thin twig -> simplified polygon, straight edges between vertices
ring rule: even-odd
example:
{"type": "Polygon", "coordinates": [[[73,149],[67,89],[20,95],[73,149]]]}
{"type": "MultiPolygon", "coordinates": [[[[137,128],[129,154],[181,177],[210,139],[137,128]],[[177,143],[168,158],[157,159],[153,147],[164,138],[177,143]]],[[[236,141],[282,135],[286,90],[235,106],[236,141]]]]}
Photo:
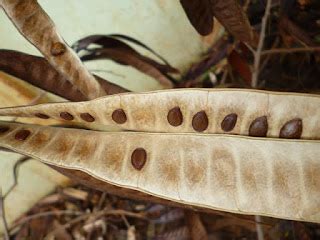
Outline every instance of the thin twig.
{"type": "Polygon", "coordinates": [[[67,215],[81,215],[85,213],[81,211],[62,210],[53,210],[55,211],[50,211],[38,213],[33,215],[27,216],[23,218],[14,224],[11,228],[12,229],[13,229],[30,221],[35,219],[50,216],[67,215]]]}
{"type": "Polygon", "coordinates": [[[27,156],[23,156],[14,164],[13,173],[14,181],[12,185],[8,190],[3,196],[4,200],[18,184],[18,172],[20,165],[29,160],[31,160],[31,158],[27,156]]]}
{"type": "MultiPolygon", "coordinates": [[[[260,66],[260,71],[262,71],[267,65],[270,60],[271,58],[272,60],[273,55],[266,55],[268,56],[264,57],[262,64],[260,66]]],[[[271,49],[275,49],[278,45],[280,43],[280,39],[277,37],[273,43],[271,47],[271,49]]],[[[263,56],[263,52],[262,51],[261,56],[263,56]]]]}
{"type": "Polygon", "coordinates": [[[101,217],[111,215],[115,215],[126,216],[140,219],[147,220],[149,220],[141,214],[129,212],[124,210],[111,210],[107,209],[109,210],[102,210],[98,212],[94,213],[88,213],[81,215],[78,217],[61,226],[60,226],[52,231],[47,235],[47,237],[52,236],[54,236],[55,233],[61,230],[63,230],[69,228],[73,225],[81,221],[83,221],[90,217],[92,217],[92,220],[89,222],[93,222],[97,219],[101,217]]]}
{"type": "Polygon", "coordinates": [[[253,88],[256,88],[258,84],[259,69],[261,56],[262,49],[264,44],[264,40],[265,36],[266,28],[271,7],[271,0],[268,0],[267,3],[264,16],[263,15],[262,22],[261,30],[260,34],[259,41],[257,49],[254,53],[254,64],[252,74],[252,80],[251,84],[253,88]]]}
{"type": "Polygon", "coordinates": [[[10,240],[9,229],[8,231],[8,226],[5,215],[4,203],[2,193],[2,188],[0,188],[0,216],[1,216],[4,228],[4,234],[5,240],[10,240]]]}
{"type": "Polygon", "coordinates": [[[320,47],[303,47],[299,48],[282,48],[266,50],[261,52],[261,56],[266,55],[273,54],[290,53],[303,52],[307,52],[320,51],[320,47]]]}
{"type": "Polygon", "coordinates": [[[260,223],[261,221],[261,216],[257,215],[255,215],[256,225],[257,239],[260,240],[264,240],[264,236],[263,229],[260,223]]]}

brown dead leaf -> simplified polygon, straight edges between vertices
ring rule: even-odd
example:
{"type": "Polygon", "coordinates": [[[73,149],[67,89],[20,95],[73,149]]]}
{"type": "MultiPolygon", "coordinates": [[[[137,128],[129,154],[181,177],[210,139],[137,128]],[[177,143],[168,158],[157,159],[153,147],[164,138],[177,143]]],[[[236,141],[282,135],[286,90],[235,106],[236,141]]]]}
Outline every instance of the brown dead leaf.
{"type": "Polygon", "coordinates": [[[247,16],[241,7],[236,0],[212,0],[212,7],[214,15],[218,20],[233,36],[239,40],[247,43],[253,47],[256,47],[258,42],[258,37],[251,27],[250,23],[247,16]]]}
{"type": "Polygon", "coordinates": [[[180,0],[180,2],[189,20],[198,33],[204,36],[210,34],[213,30],[213,12],[211,7],[211,3],[212,4],[210,0],[180,0]]]}
{"type": "Polygon", "coordinates": [[[134,54],[131,54],[131,52],[123,49],[113,49],[109,48],[111,49],[97,49],[92,53],[82,57],[82,60],[86,61],[90,60],[105,59],[111,59],[117,62],[125,65],[129,65],[146,74],[154,78],[161,84],[166,88],[170,88],[174,87],[172,81],[159,70],[148,62],[142,60],[141,58],[134,54]]]}
{"type": "MultiPolygon", "coordinates": [[[[156,68],[164,74],[175,73],[179,73],[178,69],[174,68],[160,55],[155,51],[143,43],[135,39],[125,35],[117,34],[112,34],[108,35],[91,35],[86,37],[79,40],[73,44],[73,48],[79,55],[81,51],[86,51],[89,53],[82,55],[82,61],[88,57],[87,55],[92,55],[96,50],[101,49],[120,49],[126,52],[131,55],[135,55],[138,58],[148,63],[156,68]],[[126,41],[134,44],[145,49],[156,57],[163,62],[163,64],[141,54],[124,41],[126,41]],[[100,46],[92,48],[91,45],[100,46]]],[[[117,62],[121,64],[126,64],[121,62],[117,62]]]]}
{"type": "Polygon", "coordinates": [[[204,226],[198,213],[191,211],[187,211],[186,209],[185,215],[186,213],[186,218],[187,222],[191,235],[192,240],[208,240],[208,235],[204,226]]]}
{"type": "Polygon", "coordinates": [[[252,75],[250,67],[245,58],[244,58],[235,50],[234,50],[229,54],[228,59],[228,61],[231,66],[241,77],[248,85],[249,86],[251,85],[251,81],[252,75]]]}

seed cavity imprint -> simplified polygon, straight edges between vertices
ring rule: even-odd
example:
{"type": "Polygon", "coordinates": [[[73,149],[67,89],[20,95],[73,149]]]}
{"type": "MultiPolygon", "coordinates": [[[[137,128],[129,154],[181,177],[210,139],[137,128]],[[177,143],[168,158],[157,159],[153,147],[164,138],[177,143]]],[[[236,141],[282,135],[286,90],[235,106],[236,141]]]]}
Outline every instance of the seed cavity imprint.
{"type": "Polygon", "coordinates": [[[114,121],[119,124],[122,124],[126,122],[127,121],[127,117],[126,114],[123,109],[118,109],[116,110],[112,113],[112,117],[113,121],[114,121]]]}
{"type": "Polygon", "coordinates": [[[192,123],[192,125],[195,131],[200,132],[201,132],[207,129],[208,125],[208,118],[206,113],[204,112],[206,111],[201,111],[197,113],[193,116],[192,123]]]}
{"type": "Polygon", "coordinates": [[[140,148],[136,148],[133,152],[131,156],[131,162],[133,166],[135,169],[140,171],[144,166],[146,162],[147,158],[147,154],[145,150],[146,149],[140,148]]]}
{"type": "Polygon", "coordinates": [[[23,141],[25,140],[30,136],[31,132],[28,130],[19,130],[15,135],[15,139],[19,141],[23,141]]]}
{"type": "Polygon", "coordinates": [[[179,107],[175,107],[173,108],[168,112],[167,119],[170,125],[175,126],[175,127],[181,125],[183,121],[183,116],[181,111],[179,107]]]}
{"type": "Polygon", "coordinates": [[[282,138],[293,139],[297,139],[301,138],[303,128],[302,119],[298,118],[295,118],[285,123],[282,127],[280,131],[279,137],[282,138]]]}
{"type": "Polygon", "coordinates": [[[251,123],[251,124],[249,128],[249,136],[260,137],[266,137],[267,135],[268,129],[268,125],[267,116],[262,116],[257,118],[251,123]]]}
{"type": "Polygon", "coordinates": [[[59,42],[56,42],[55,44],[54,42],[51,48],[51,55],[55,56],[59,56],[65,53],[66,51],[66,47],[63,43],[59,42]]]}
{"type": "Polygon", "coordinates": [[[9,131],[11,129],[9,127],[5,126],[0,126],[0,134],[3,134],[9,131]]]}
{"type": "Polygon", "coordinates": [[[72,116],[70,113],[66,112],[61,112],[60,115],[61,118],[65,120],[70,121],[74,120],[73,114],[72,116]]]}
{"type": "Polygon", "coordinates": [[[87,122],[94,122],[95,120],[95,119],[91,114],[87,113],[81,113],[80,115],[81,119],[82,119],[87,122]]]}
{"type": "Polygon", "coordinates": [[[49,119],[50,117],[48,115],[41,113],[36,113],[35,116],[42,119],[49,119]]]}
{"type": "Polygon", "coordinates": [[[221,123],[221,127],[223,131],[228,132],[233,130],[235,126],[237,121],[237,116],[238,118],[237,114],[233,113],[229,114],[225,117],[221,123]]]}

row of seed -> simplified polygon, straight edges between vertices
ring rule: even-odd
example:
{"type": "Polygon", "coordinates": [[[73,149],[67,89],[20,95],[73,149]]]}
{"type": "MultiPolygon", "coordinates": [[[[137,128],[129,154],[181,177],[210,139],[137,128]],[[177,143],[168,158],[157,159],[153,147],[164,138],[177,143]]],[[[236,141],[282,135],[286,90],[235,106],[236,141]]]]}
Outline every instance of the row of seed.
{"type": "MultiPolygon", "coordinates": [[[[280,131],[279,136],[281,138],[297,139],[301,137],[302,131],[302,121],[300,118],[296,118],[289,121],[284,124],[280,131]]],[[[268,130],[268,125],[267,116],[262,116],[255,119],[251,124],[249,128],[249,136],[262,137],[266,137],[268,130]]],[[[192,126],[195,131],[199,132],[203,132],[208,128],[209,122],[207,115],[205,111],[201,111],[196,113],[193,117],[192,122],[192,126]]],[[[175,107],[168,111],[167,119],[169,124],[176,127],[181,125],[183,122],[183,115],[179,107],[175,107]]],[[[236,124],[238,117],[236,113],[231,113],[226,116],[221,123],[221,127],[223,131],[228,132],[232,131],[236,124]]],[[[112,113],[112,117],[113,121],[119,124],[124,124],[127,120],[127,116],[123,109],[117,109],[112,113]]],[[[80,116],[84,121],[89,122],[94,122],[95,118],[91,114],[87,113],[81,113],[80,116]]],[[[61,112],[60,115],[61,119],[65,120],[70,121],[74,120],[74,116],[67,112],[61,112]]],[[[38,113],[34,115],[43,119],[47,119],[50,117],[47,115],[42,113],[38,113]]]]}
{"type": "MultiPolygon", "coordinates": [[[[141,170],[145,164],[147,159],[147,154],[144,148],[136,148],[132,153],[131,158],[131,162],[133,167],[137,170],[141,170]]],[[[17,131],[14,137],[17,141],[24,141],[31,135],[31,131],[26,129],[22,129],[18,131],[17,131]]],[[[0,126],[0,135],[7,133],[10,129],[10,127],[6,126],[0,126]]]]}

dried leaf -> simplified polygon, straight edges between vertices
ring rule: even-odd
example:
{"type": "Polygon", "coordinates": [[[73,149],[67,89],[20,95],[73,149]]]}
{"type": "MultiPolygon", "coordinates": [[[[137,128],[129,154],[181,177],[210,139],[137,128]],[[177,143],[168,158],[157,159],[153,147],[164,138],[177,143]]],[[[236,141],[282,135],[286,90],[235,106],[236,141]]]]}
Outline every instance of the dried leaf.
{"type": "Polygon", "coordinates": [[[187,223],[191,234],[192,240],[208,240],[208,235],[199,215],[199,214],[192,211],[185,211],[187,223]]]}
{"type": "Polygon", "coordinates": [[[294,229],[294,235],[297,239],[304,240],[310,240],[312,239],[311,236],[310,232],[307,227],[306,227],[304,223],[298,222],[292,222],[294,229]]]}
{"type": "MultiPolygon", "coordinates": [[[[119,49],[125,52],[130,55],[133,55],[142,60],[148,63],[156,68],[164,74],[173,73],[178,73],[179,71],[171,66],[167,61],[153,50],[144,44],[137,40],[127,36],[123,35],[115,34],[109,35],[91,35],[77,41],[73,46],[76,52],[80,53],[81,51],[86,50],[91,56],[96,50],[105,49],[119,49]],[[142,55],[136,51],[136,50],[126,43],[118,39],[126,40],[133,43],[146,49],[157,57],[162,60],[164,64],[161,64],[152,59],[142,55]],[[93,48],[89,47],[93,44],[96,46],[93,48]],[[96,47],[97,44],[100,47],[96,47]]],[[[87,54],[82,54],[82,59],[84,60],[87,54]]],[[[123,61],[119,63],[124,64],[123,61]]]]}
{"type": "MultiPolygon", "coordinates": [[[[15,51],[7,50],[0,49],[0,71],[2,71],[16,77],[42,89],[72,101],[83,101],[89,99],[79,91],[78,88],[68,81],[60,74],[44,59],[40,57],[34,56],[19,52],[15,51]]],[[[114,84],[107,81],[97,76],[95,76],[99,83],[103,88],[107,94],[113,94],[120,93],[128,91],[127,90],[114,84]]]]}
{"type": "Polygon", "coordinates": [[[162,224],[166,224],[172,222],[178,221],[180,219],[184,217],[184,211],[182,209],[178,208],[177,209],[173,209],[160,216],[160,217],[152,221],[152,222],[157,224],[161,223],[162,224]]]}
{"type": "Polygon", "coordinates": [[[281,16],[279,23],[279,25],[280,29],[286,32],[292,36],[297,40],[303,43],[304,45],[312,47],[313,46],[318,46],[314,42],[309,36],[307,32],[306,32],[289,19],[287,16],[281,16]]]}
{"type": "Polygon", "coordinates": [[[186,227],[181,227],[174,230],[163,233],[153,238],[153,240],[187,240],[191,239],[190,236],[189,229],[186,227]]]}
{"type": "Polygon", "coordinates": [[[200,34],[205,36],[206,35],[210,34],[213,30],[213,14],[211,6],[211,1],[209,0],[180,0],[180,2],[189,20],[193,26],[198,32],[200,34]]]}
{"type": "Polygon", "coordinates": [[[251,83],[252,75],[250,67],[245,58],[244,58],[235,50],[233,50],[229,55],[228,57],[228,61],[231,66],[240,76],[246,83],[249,86],[251,86],[251,83]]]}
{"type": "Polygon", "coordinates": [[[236,38],[251,45],[251,46],[256,47],[258,42],[258,37],[256,33],[252,29],[249,21],[247,16],[240,5],[238,4],[237,0],[212,0],[212,6],[213,14],[224,27],[236,38]]]}
{"type": "Polygon", "coordinates": [[[227,53],[228,46],[228,42],[226,39],[222,38],[220,40],[216,42],[212,48],[205,57],[204,59],[190,67],[184,78],[184,81],[179,82],[179,86],[184,86],[188,85],[184,82],[185,81],[192,80],[191,81],[197,78],[201,75],[208,71],[209,69],[226,57],[227,53]]]}
{"type": "Polygon", "coordinates": [[[100,59],[111,59],[117,62],[122,64],[129,65],[154,78],[160,82],[165,88],[172,88],[173,84],[171,80],[165,75],[155,67],[147,61],[147,62],[142,58],[136,55],[137,54],[132,54],[126,50],[122,49],[105,49],[101,48],[103,49],[97,49],[86,55],[80,58],[84,61],[100,59]]]}

